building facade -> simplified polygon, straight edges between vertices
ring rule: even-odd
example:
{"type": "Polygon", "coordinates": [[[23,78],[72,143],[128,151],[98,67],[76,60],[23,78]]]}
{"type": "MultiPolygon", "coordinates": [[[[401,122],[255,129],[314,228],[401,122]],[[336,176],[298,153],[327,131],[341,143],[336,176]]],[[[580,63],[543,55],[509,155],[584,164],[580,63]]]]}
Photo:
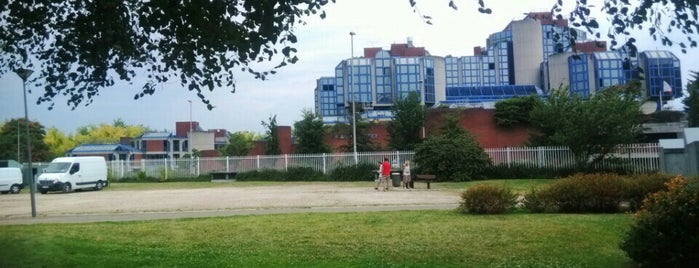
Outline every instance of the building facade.
{"type": "Polygon", "coordinates": [[[411,91],[418,92],[422,104],[428,107],[444,105],[491,107],[496,101],[518,96],[536,95],[544,97],[553,90],[566,89],[585,98],[592,96],[599,90],[610,86],[623,84],[632,79],[643,77],[644,95],[652,99],[660,97],[660,93],[665,92],[663,98],[679,97],[682,90],[679,59],[668,51],[642,51],[637,58],[621,51],[607,51],[606,42],[587,40],[585,32],[569,28],[566,20],[555,19],[550,12],[528,13],[523,19],[510,22],[502,31],[491,34],[486,41],[486,47],[474,47],[474,55],[457,57],[449,55],[444,57],[431,55],[424,47],[415,47],[410,39],[404,44],[392,44],[389,50],[378,48],[365,48],[363,56],[344,60],[335,67],[334,75],[318,78],[315,90],[315,110],[326,124],[349,123],[353,109],[365,120],[374,122],[390,120],[392,114],[390,110],[394,102],[406,96],[411,91]],[[569,36],[576,36],[574,48],[569,40],[569,36]]]}

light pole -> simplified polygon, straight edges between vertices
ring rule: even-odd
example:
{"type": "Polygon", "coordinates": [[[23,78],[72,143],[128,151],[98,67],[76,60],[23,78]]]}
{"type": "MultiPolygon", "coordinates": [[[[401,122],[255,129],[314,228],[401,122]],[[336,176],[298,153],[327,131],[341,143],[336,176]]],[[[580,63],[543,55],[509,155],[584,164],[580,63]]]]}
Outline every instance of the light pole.
{"type": "Polygon", "coordinates": [[[352,105],[352,118],[353,140],[353,151],[355,163],[356,166],[358,163],[357,148],[356,133],[356,121],[355,98],[353,85],[354,83],[353,70],[353,66],[352,62],[354,57],[353,54],[353,38],[356,33],[354,32],[350,32],[351,40],[351,48],[350,71],[350,90],[352,105]]]}
{"type": "Polygon", "coordinates": [[[189,104],[189,126],[189,131],[187,135],[188,141],[188,148],[191,158],[191,144],[192,126],[192,101],[190,100],[188,100],[189,104]]]}
{"type": "Polygon", "coordinates": [[[31,207],[32,217],[36,217],[36,210],[35,199],[36,185],[32,168],[32,160],[30,143],[29,128],[28,111],[27,107],[26,86],[26,81],[33,72],[32,70],[21,68],[14,71],[22,79],[23,85],[25,123],[25,130],[27,149],[28,169],[28,173],[30,177],[30,185],[31,207]]]}

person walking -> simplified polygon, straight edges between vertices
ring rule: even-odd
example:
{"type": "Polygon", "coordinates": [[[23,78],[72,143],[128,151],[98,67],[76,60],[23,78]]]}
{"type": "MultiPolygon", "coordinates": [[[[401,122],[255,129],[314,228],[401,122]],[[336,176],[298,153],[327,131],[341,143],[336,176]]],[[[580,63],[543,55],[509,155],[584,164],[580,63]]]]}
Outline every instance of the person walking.
{"type": "Polygon", "coordinates": [[[403,187],[404,189],[408,189],[412,188],[410,184],[411,180],[410,160],[406,160],[403,165],[402,178],[403,187]]]}
{"type": "Polygon", "coordinates": [[[391,166],[389,162],[387,157],[385,157],[383,162],[381,166],[381,174],[382,176],[381,181],[384,185],[382,189],[383,191],[387,191],[390,190],[391,182],[390,183],[391,166]]]}
{"type": "Polygon", "coordinates": [[[376,173],[375,180],[376,184],[374,189],[378,191],[382,181],[382,161],[379,161],[377,162],[378,166],[376,173]]]}

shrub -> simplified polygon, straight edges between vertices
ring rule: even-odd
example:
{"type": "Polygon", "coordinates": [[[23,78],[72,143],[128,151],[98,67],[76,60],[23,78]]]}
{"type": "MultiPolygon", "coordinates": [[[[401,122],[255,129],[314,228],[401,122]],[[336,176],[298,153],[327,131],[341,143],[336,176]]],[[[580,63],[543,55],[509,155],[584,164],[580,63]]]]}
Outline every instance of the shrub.
{"type": "Polygon", "coordinates": [[[466,181],[479,178],[490,163],[490,158],[474,138],[469,134],[464,131],[463,133],[449,134],[428,137],[428,138],[418,145],[415,152],[414,162],[421,167],[422,172],[435,175],[441,180],[462,181],[466,181]]]}
{"type": "Polygon", "coordinates": [[[316,171],[310,167],[289,167],[286,172],[286,177],[284,178],[288,181],[313,181],[322,180],[324,176],[321,171],[316,171]]]}
{"type": "Polygon", "coordinates": [[[665,184],[671,180],[672,176],[655,173],[656,174],[637,174],[630,176],[627,180],[627,187],[625,199],[629,202],[629,210],[635,211],[639,209],[645,197],[650,194],[666,189],[665,184]]]}
{"type": "Polygon", "coordinates": [[[285,177],[283,171],[274,170],[270,169],[266,169],[259,171],[258,170],[247,172],[237,173],[235,179],[239,181],[281,181],[285,177]]]}
{"type": "Polygon", "coordinates": [[[357,165],[341,166],[336,168],[331,171],[330,176],[330,180],[335,181],[371,181],[375,179],[376,170],[377,168],[376,164],[366,163],[361,163],[357,165]]]}
{"type": "Polygon", "coordinates": [[[527,207],[533,212],[553,212],[576,213],[613,213],[619,211],[619,206],[625,196],[624,192],[625,188],[623,177],[613,174],[601,174],[578,174],[562,179],[557,180],[536,192],[530,193],[527,197],[528,202],[527,207]]]}
{"type": "Polygon", "coordinates": [[[531,190],[527,195],[527,209],[533,212],[593,213],[615,213],[624,210],[636,210],[644,197],[663,188],[663,184],[670,178],[659,174],[639,174],[631,176],[623,176],[605,173],[596,173],[594,174],[578,174],[558,180],[540,189],[531,190]],[[624,208],[620,206],[628,202],[628,207],[624,208]]]}
{"type": "Polygon", "coordinates": [[[498,165],[490,165],[486,167],[483,173],[483,176],[488,179],[527,179],[531,178],[546,179],[551,179],[570,175],[574,174],[573,168],[568,168],[558,169],[542,167],[532,167],[519,164],[513,164],[508,166],[507,164],[500,164],[498,165]]]}
{"type": "Polygon", "coordinates": [[[654,193],[644,200],[641,209],[636,213],[634,223],[631,228],[626,234],[620,246],[631,259],[645,267],[693,267],[699,262],[699,207],[699,183],[695,180],[691,182],[682,177],[676,177],[666,184],[667,190],[654,193]]]}
{"type": "Polygon", "coordinates": [[[505,212],[514,205],[515,197],[511,190],[505,186],[492,185],[488,184],[479,184],[469,188],[461,194],[462,200],[458,210],[464,213],[479,214],[501,214],[505,212]]]}

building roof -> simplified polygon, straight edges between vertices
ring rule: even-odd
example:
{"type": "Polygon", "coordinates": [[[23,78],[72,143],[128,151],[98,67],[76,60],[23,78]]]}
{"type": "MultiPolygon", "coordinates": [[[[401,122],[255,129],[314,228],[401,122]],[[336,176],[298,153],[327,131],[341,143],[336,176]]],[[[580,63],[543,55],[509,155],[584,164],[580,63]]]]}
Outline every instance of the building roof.
{"type": "Polygon", "coordinates": [[[69,150],[68,153],[78,154],[81,153],[106,153],[123,152],[140,153],[140,151],[128,145],[120,144],[84,144],[75,147],[69,150]]]}
{"type": "Polygon", "coordinates": [[[166,132],[147,132],[138,137],[139,138],[144,140],[151,139],[165,139],[174,137],[172,133],[166,132]]]}

